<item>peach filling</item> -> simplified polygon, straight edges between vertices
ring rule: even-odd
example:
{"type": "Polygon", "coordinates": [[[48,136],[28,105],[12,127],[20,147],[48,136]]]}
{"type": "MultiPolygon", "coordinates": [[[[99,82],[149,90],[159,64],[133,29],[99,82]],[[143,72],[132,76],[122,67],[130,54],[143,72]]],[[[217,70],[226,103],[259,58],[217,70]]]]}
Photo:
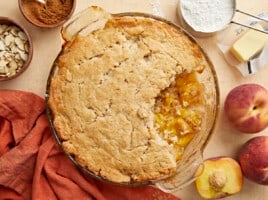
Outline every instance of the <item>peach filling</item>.
{"type": "Polygon", "coordinates": [[[177,151],[176,156],[177,162],[181,157],[185,148],[193,138],[196,133],[200,130],[202,118],[202,114],[199,107],[203,105],[203,86],[198,80],[196,72],[192,72],[190,73],[185,73],[177,76],[175,80],[168,88],[164,89],[156,99],[155,110],[154,109],[155,117],[155,124],[162,137],[170,144],[174,145],[177,151]]]}

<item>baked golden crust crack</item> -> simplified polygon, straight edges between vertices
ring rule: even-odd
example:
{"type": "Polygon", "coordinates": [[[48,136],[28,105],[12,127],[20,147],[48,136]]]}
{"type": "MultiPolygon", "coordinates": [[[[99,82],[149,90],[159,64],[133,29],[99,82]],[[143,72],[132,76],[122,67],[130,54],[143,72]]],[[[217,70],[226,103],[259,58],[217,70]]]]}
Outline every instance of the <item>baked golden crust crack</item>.
{"type": "Polygon", "coordinates": [[[55,64],[57,71],[52,78],[50,83],[49,106],[53,114],[53,124],[61,140],[64,151],[74,156],[77,162],[97,175],[114,182],[140,182],[159,179],[174,174],[177,166],[176,153],[176,148],[161,136],[154,122],[155,116],[154,110],[156,99],[163,90],[171,85],[178,74],[201,70],[205,59],[200,48],[181,31],[165,23],[152,19],[141,17],[126,17],[113,17],[109,19],[103,29],[96,30],[86,36],[77,36],[70,42],[65,45],[55,64]]]}

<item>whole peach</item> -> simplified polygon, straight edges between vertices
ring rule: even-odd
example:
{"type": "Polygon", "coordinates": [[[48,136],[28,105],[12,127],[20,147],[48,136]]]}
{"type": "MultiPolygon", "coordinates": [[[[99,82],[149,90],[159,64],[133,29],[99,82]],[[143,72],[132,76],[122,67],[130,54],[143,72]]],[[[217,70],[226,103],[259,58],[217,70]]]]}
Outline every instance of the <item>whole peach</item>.
{"type": "Polygon", "coordinates": [[[268,90],[261,85],[250,83],[252,84],[243,84],[236,87],[231,90],[227,96],[225,100],[224,109],[227,117],[237,130],[246,133],[256,133],[261,131],[268,126],[268,90]]]}
{"type": "Polygon", "coordinates": [[[259,184],[268,185],[268,136],[260,136],[251,139],[244,144],[246,145],[244,145],[239,153],[238,159],[241,166],[242,171],[245,177],[259,184]]]}

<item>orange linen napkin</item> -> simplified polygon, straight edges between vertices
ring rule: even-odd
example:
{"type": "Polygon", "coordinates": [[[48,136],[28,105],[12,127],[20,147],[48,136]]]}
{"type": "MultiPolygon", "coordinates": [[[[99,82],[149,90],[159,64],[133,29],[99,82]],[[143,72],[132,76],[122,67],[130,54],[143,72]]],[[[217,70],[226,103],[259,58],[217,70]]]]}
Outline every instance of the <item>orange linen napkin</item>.
{"type": "Polygon", "coordinates": [[[40,200],[47,199],[51,200],[58,199],[82,199],[119,200],[123,199],[144,200],[156,199],[167,200],[178,200],[178,198],[170,194],[165,193],[153,187],[148,186],[140,187],[132,187],[116,186],[101,182],[89,177],[85,178],[73,164],[60,150],[54,139],[49,127],[47,119],[44,113],[45,105],[44,100],[35,94],[21,91],[0,90],[0,199],[13,199],[40,200]]]}

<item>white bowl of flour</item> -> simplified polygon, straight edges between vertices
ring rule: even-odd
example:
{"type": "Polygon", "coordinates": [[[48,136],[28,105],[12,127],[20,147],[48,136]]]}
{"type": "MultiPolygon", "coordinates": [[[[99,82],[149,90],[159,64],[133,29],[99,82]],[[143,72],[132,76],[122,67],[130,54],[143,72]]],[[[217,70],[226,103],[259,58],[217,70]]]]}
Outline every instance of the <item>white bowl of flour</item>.
{"type": "Polygon", "coordinates": [[[224,29],[231,21],[234,15],[235,11],[235,0],[180,0],[179,7],[180,14],[188,26],[196,33],[200,33],[201,36],[207,36],[217,32],[224,29]]]}

